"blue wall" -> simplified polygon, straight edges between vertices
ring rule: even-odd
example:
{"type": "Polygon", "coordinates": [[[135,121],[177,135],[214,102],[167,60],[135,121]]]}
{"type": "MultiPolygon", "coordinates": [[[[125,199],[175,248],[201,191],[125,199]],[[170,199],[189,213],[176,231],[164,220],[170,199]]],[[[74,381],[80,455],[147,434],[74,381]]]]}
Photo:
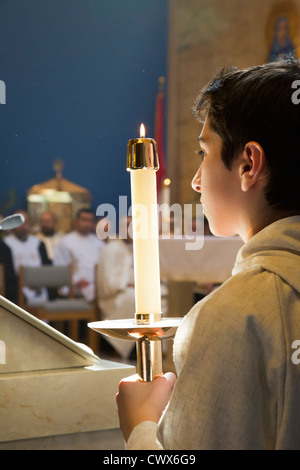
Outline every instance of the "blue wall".
{"type": "Polygon", "coordinates": [[[15,209],[26,206],[26,189],[54,177],[53,161],[60,157],[64,162],[63,177],[91,190],[94,211],[100,203],[109,203],[117,207],[119,195],[127,195],[130,203],[130,188],[129,175],[126,169],[126,147],[128,140],[138,136],[140,123],[144,121],[148,137],[154,137],[154,110],[159,76],[166,76],[167,66],[167,0],[0,0],[0,79],[6,83],[6,105],[0,105],[1,173],[0,200],[0,214],[5,215],[15,209]]]}

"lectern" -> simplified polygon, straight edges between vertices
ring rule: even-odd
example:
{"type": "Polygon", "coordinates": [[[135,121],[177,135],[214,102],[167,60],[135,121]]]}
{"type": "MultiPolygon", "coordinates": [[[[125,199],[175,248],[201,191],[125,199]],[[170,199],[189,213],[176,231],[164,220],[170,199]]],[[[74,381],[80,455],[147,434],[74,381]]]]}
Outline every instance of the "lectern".
{"type": "Polygon", "coordinates": [[[97,449],[123,449],[123,442],[118,425],[118,418],[115,397],[120,379],[135,373],[135,367],[100,359],[87,346],[76,343],[47,324],[0,296],[0,449],[30,449],[49,448],[60,448],[60,435],[64,443],[64,448],[71,449],[76,441],[76,448],[90,448],[87,434],[97,433],[97,449]],[[45,444],[48,437],[48,442],[56,443],[57,447],[45,444]],[[81,447],[80,440],[81,436],[86,446],[81,447]]]}

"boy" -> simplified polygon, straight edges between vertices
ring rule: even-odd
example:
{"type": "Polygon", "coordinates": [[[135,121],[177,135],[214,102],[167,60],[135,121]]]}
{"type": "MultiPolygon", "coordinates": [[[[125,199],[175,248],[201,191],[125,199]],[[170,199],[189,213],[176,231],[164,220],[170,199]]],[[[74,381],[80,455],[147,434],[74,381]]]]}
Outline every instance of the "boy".
{"type": "Polygon", "coordinates": [[[184,319],[177,332],[174,344],[174,355],[177,377],[168,373],[150,383],[142,383],[134,377],[121,381],[117,398],[121,428],[129,449],[300,449],[300,367],[296,350],[300,334],[300,209],[299,185],[300,163],[300,107],[294,99],[300,74],[300,65],[296,60],[284,62],[270,63],[243,70],[222,71],[202,91],[196,101],[194,110],[197,118],[205,120],[200,137],[200,166],[192,182],[193,188],[201,194],[201,202],[212,233],[218,236],[230,236],[239,234],[245,243],[238,254],[231,278],[215,291],[196,304],[184,319]]]}

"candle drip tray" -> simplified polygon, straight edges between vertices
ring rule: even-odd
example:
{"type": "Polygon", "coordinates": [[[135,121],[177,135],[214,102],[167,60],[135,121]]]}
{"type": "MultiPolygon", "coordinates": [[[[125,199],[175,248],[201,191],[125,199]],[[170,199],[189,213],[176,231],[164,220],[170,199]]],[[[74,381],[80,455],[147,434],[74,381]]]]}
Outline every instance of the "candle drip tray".
{"type": "Polygon", "coordinates": [[[152,323],[143,324],[137,323],[135,319],[105,320],[96,322],[88,323],[88,327],[104,335],[123,340],[137,341],[145,336],[151,337],[154,341],[157,338],[162,340],[166,339],[170,339],[174,337],[177,329],[183,318],[167,317],[152,323]]]}

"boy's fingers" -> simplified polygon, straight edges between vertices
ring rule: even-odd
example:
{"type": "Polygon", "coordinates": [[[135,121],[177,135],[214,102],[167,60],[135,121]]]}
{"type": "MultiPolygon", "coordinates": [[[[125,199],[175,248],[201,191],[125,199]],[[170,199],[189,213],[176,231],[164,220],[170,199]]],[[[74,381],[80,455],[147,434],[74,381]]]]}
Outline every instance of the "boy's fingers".
{"type": "Polygon", "coordinates": [[[170,387],[172,390],[174,386],[177,379],[177,378],[175,374],[171,372],[168,372],[163,375],[163,376],[167,381],[170,386],[170,387]]]}

